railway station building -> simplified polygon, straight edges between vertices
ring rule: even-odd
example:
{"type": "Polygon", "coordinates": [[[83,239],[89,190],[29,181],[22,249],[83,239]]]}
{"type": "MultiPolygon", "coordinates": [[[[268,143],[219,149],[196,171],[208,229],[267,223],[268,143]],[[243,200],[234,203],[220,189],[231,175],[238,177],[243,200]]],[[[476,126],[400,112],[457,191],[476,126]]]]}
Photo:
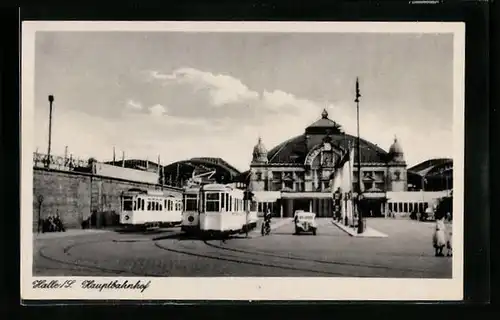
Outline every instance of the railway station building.
{"type": "MultiPolygon", "coordinates": [[[[246,182],[248,190],[252,191],[260,212],[270,209],[275,217],[292,217],[295,210],[313,211],[320,217],[333,217],[333,199],[334,189],[333,182],[336,172],[343,167],[341,161],[354,149],[354,164],[358,156],[356,148],[357,137],[345,133],[340,125],[329,118],[328,112],[324,110],[319,119],[305,128],[304,133],[284,141],[268,151],[263,140],[260,136],[253,150],[250,170],[241,174],[241,180],[246,182]]],[[[360,181],[364,199],[364,209],[373,216],[383,216],[386,209],[387,192],[407,192],[407,168],[402,147],[395,137],[388,151],[364,139],[360,139],[361,180],[355,165],[352,169],[352,179],[354,191],[360,181]]]]}

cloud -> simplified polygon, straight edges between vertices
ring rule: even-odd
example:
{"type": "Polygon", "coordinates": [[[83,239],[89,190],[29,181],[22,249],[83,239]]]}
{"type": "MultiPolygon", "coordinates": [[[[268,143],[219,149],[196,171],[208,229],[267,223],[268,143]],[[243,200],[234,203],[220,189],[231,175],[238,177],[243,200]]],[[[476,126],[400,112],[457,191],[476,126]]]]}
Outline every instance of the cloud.
{"type": "Polygon", "coordinates": [[[249,100],[254,100],[259,98],[259,94],[256,92],[251,90],[239,80],[230,76],[222,74],[215,74],[191,68],[180,68],[169,74],[164,74],[157,71],[152,71],[150,74],[153,79],[161,80],[164,81],[164,85],[175,84],[187,84],[192,85],[195,91],[207,91],[214,106],[219,106],[249,100]]]}
{"type": "Polygon", "coordinates": [[[212,123],[226,122],[229,118],[235,123],[239,123],[244,125],[257,126],[271,118],[276,119],[276,116],[291,115],[297,116],[307,114],[317,115],[323,104],[306,98],[299,98],[292,94],[279,89],[271,90],[256,91],[245,84],[242,80],[226,74],[216,73],[190,68],[183,67],[174,70],[170,73],[155,71],[150,71],[148,75],[148,84],[154,86],[155,82],[161,85],[154,90],[162,94],[150,94],[143,99],[150,99],[148,103],[154,104],[158,103],[169,106],[169,115],[185,118],[199,118],[212,123]],[[151,100],[151,96],[155,96],[156,100],[151,100]]]}
{"type": "Polygon", "coordinates": [[[132,110],[136,110],[138,111],[143,109],[142,104],[133,100],[128,100],[126,103],[126,107],[132,110]]]}
{"type": "MultiPolygon", "coordinates": [[[[202,156],[221,157],[242,171],[247,170],[251,159],[251,153],[259,135],[263,138],[264,145],[269,149],[294,136],[302,134],[307,126],[320,118],[321,112],[325,107],[331,119],[339,123],[348,134],[356,135],[356,107],[350,102],[331,103],[315,101],[280,89],[257,91],[250,88],[242,81],[234,77],[188,68],[180,68],[171,73],[149,72],[148,91],[137,90],[133,99],[126,100],[126,105],[119,117],[105,118],[99,113],[68,111],[58,113],[53,124],[53,149],[55,154],[63,154],[65,145],[76,157],[95,157],[100,160],[109,160],[114,146],[119,154],[124,150],[127,158],[143,158],[156,159],[159,153],[164,164],[184,159],[202,156]]],[[[417,132],[415,126],[391,122],[391,116],[376,111],[385,109],[372,105],[370,109],[363,109],[360,115],[360,136],[378,145],[387,151],[396,133],[402,146],[409,165],[434,157],[449,156],[452,152],[452,132],[430,126],[417,132]]],[[[36,114],[35,132],[46,132],[48,114],[36,114]]],[[[35,144],[42,152],[47,144],[47,134],[36,134],[35,144]]]]}
{"type": "Polygon", "coordinates": [[[166,112],[166,108],[163,106],[159,104],[152,105],[149,109],[150,114],[154,116],[161,116],[165,114],[166,112]]]}

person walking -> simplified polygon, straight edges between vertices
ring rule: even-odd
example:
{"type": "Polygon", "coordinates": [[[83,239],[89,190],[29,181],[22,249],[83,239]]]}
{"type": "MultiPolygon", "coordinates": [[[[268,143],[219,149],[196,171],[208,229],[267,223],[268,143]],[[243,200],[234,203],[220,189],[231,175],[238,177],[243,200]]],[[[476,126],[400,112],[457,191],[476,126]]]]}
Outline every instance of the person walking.
{"type": "Polygon", "coordinates": [[[447,212],[446,217],[446,223],[447,221],[446,230],[447,240],[446,244],[447,250],[447,256],[452,256],[452,241],[453,235],[452,224],[451,213],[449,212],[447,212]]]}
{"type": "Polygon", "coordinates": [[[444,216],[441,216],[436,219],[435,227],[435,231],[433,235],[433,246],[435,250],[435,256],[444,256],[443,251],[443,250],[447,243],[446,238],[445,230],[446,230],[444,222],[444,216]]]}

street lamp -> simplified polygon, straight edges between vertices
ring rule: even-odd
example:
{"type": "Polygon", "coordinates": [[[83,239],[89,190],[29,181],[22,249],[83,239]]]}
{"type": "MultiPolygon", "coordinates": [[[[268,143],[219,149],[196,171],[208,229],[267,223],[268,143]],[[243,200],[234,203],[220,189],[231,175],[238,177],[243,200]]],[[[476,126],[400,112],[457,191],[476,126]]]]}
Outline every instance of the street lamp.
{"type": "Polygon", "coordinates": [[[47,160],[46,164],[47,168],[48,168],[50,164],[51,145],[51,141],[52,121],[52,113],[54,97],[53,95],[49,95],[48,97],[49,105],[49,130],[48,143],[47,160]]]}
{"type": "Polygon", "coordinates": [[[362,199],[361,192],[361,185],[362,181],[361,176],[361,164],[360,157],[361,159],[360,144],[360,140],[359,117],[359,99],[361,96],[359,88],[359,81],[356,77],[356,96],[355,100],[357,109],[357,154],[358,154],[357,158],[358,178],[357,191],[358,195],[357,200],[358,222],[358,231],[357,229],[358,234],[363,233],[365,228],[363,222],[362,211],[360,207],[360,203],[362,199]]]}

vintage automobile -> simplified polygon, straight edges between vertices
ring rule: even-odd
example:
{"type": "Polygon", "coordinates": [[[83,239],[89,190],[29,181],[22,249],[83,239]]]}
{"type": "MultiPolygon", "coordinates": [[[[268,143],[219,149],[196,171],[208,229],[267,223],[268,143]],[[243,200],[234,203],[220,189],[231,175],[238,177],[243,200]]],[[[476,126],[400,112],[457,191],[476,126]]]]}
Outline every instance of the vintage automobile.
{"type": "Polygon", "coordinates": [[[295,230],[295,234],[297,234],[307,232],[312,232],[313,235],[316,235],[317,231],[316,214],[312,212],[306,212],[301,210],[297,210],[299,211],[296,211],[294,216],[295,230]]]}

